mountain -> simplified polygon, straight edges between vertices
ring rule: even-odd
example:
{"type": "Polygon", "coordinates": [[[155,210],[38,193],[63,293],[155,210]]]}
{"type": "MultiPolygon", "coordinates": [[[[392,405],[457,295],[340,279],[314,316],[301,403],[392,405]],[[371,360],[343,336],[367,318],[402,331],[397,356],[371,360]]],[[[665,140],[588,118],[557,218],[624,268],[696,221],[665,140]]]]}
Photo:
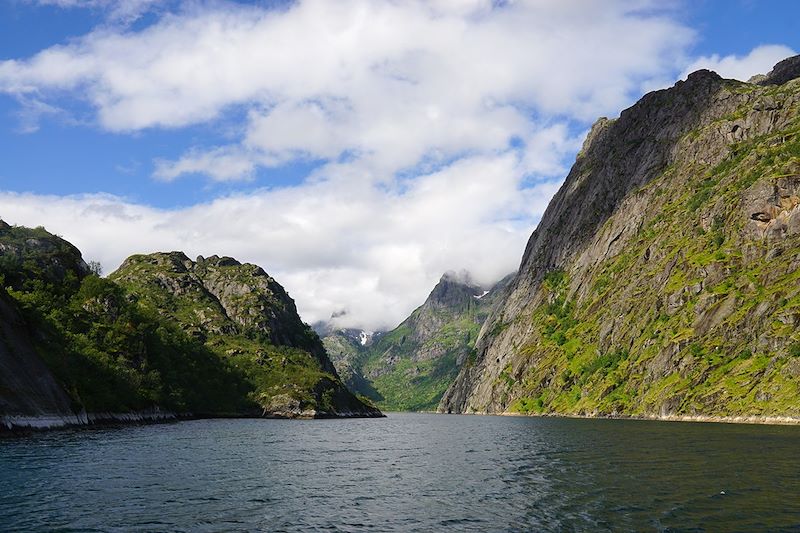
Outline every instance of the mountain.
{"type": "Polygon", "coordinates": [[[615,120],[600,119],[591,130],[563,186],[554,197],[528,243],[519,269],[504,297],[481,328],[474,362],[465,365],[441,401],[440,412],[543,413],[601,416],[686,417],[690,416],[797,417],[800,411],[800,147],[800,55],[779,63],[769,75],[748,83],[723,79],[711,71],[698,71],[668,89],[649,93],[615,120]]]}
{"type": "Polygon", "coordinates": [[[56,426],[114,420],[148,420],[186,416],[268,416],[291,417],[380,416],[379,411],[357,399],[342,385],[317,336],[299,319],[293,302],[276,281],[254,265],[243,265],[231,259],[214,257],[193,262],[180,253],[130,257],[110,279],[98,278],[73,245],[41,228],[12,227],[0,220],[0,427],[56,426]]]}
{"type": "Polygon", "coordinates": [[[378,414],[375,409],[365,405],[343,386],[317,334],[299,318],[293,301],[279,284],[258,266],[240,263],[229,257],[199,257],[194,262],[180,252],[130,256],[109,278],[119,284],[143,306],[153,311],[244,371],[255,388],[254,398],[265,414],[277,414],[290,417],[365,414],[378,414]]]}
{"type": "Polygon", "coordinates": [[[471,281],[468,276],[448,273],[441,278],[424,303],[394,330],[365,338],[353,331],[332,331],[323,338],[326,348],[349,386],[361,394],[373,400],[382,408],[393,410],[434,410],[442,395],[455,378],[459,368],[473,353],[473,346],[481,324],[504,287],[505,280],[489,290],[484,289],[471,281]]]}
{"type": "Polygon", "coordinates": [[[374,339],[379,337],[382,333],[367,332],[363,330],[348,328],[337,328],[327,325],[319,324],[316,329],[321,336],[326,351],[343,382],[349,389],[373,400],[380,397],[371,384],[361,373],[361,365],[374,339]]]}
{"type": "MultiPolygon", "coordinates": [[[[114,287],[91,273],[79,250],[69,243],[41,228],[12,227],[0,221],[0,369],[0,428],[21,426],[44,427],[81,424],[122,413],[143,412],[153,407],[158,383],[156,368],[148,368],[147,351],[159,343],[153,323],[129,306],[114,287]],[[127,344],[125,351],[118,348],[127,344]]],[[[148,413],[136,416],[160,418],[160,414],[152,409],[148,413]]]]}

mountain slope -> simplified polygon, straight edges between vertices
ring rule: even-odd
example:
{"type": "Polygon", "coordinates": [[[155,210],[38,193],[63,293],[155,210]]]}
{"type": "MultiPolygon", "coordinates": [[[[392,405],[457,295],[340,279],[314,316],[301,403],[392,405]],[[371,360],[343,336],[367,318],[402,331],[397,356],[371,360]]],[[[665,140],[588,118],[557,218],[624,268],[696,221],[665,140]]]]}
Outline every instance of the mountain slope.
{"type": "Polygon", "coordinates": [[[361,367],[376,335],[361,330],[351,329],[337,329],[320,324],[319,333],[326,351],[343,382],[349,389],[373,400],[380,398],[380,394],[376,391],[369,380],[363,376],[361,367]]]}
{"type": "Polygon", "coordinates": [[[242,371],[255,390],[252,396],[266,415],[290,416],[379,416],[379,412],[356,398],[343,386],[318,337],[298,316],[294,302],[277,282],[256,265],[240,263],[232,258],[213,256],[192,261],[181,252],[131,256],[110,277],[147,308],[174,324],[242,371]]]}
{"type": "Polygon", "coordinates": [[[69,243],[41,228],[12,227],[2,223],[0,227],[0,279],[4,288],[1,314],[3,386],[0,390],[0,417],[6,426],[30,426],[47,427],[114,419],[158,419],[171,415],[160,412],[159,408],[178,413],[231,413],[247,407],[247,384],[237,372],[203,347],[133,304],[116,284],[91,274],[79,251],[69,243]]]}
{"type": "Polygon", "coordinates": [[[64,425],[81,422],[73,410],[70,398],[47,367],[37,352],[27,327],[14,302],[4,289],[0,288],[0,392],[0,424],[8,428],[21,425],[64,425]]]}
{"type": "Polygon", "coordinates": [[[481,329],[475,365],[465,365],[438,408],[446,412],[501,412],[660,416],[703,415],[734,416],[799,416],[800,324],[800,126],[800,56],[783,62],[759,84],[725,80],[710,71],[698,71],[669,89],[650,93],[616,119],[596,122],[562,188],[554,197],[528,243],[519,270],[503,299],[481,329]]]}
{"type": "Polygon", "coordinates": [[[156,267],[160,261],[149,263],[151,278],[132,267],[122,285],[91,273],[76,247],[41,228],[11,227],[0,220],[0,429],[19,427],[49,427],[105,421],[155,420],[185,415],[204,416],[380,416],[378,410],[365,405],[342,386],[317,337],[299,320],[293,303],[280,286],[257,267],[214,257],[196,266],[181,254],[162,254],[158,257],[187,262],[204,278],[202,287],[196,286],[197,277],[190,279],[156,267]],[[157,281],[152,287],[137,283],[145,278],[157,281]]]}
{"type": "Polygon", "coordinates": [[[503,281],[488,291],[473,283],[466,277],[448,273],[443,276],[423,304],[395,329],[379,336],[367,346],[361,346],[346,336],[338,335],[329,336],[325,341],[334,350],[341,350],[343,363],[351,368],[352,382],[358,392],[374,400],[382,408],[394,410],[435,410],[443,393],[456,377],[459,368],[473,353],[473,346],[481,325],[504,286],[503,281]]]}

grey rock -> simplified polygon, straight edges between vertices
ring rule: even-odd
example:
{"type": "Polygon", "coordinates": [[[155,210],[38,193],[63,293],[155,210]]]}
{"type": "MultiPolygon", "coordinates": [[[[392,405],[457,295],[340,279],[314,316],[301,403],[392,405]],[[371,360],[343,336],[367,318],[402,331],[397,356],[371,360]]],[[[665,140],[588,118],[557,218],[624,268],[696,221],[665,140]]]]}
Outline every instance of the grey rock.
{"type": "Polygon", "coordinates": [[[773,66],[775,67],[761,80],[757,82],[761,85],[781,85],[797,78],[800,77],[800,54],[786,59],[773,66]]]}

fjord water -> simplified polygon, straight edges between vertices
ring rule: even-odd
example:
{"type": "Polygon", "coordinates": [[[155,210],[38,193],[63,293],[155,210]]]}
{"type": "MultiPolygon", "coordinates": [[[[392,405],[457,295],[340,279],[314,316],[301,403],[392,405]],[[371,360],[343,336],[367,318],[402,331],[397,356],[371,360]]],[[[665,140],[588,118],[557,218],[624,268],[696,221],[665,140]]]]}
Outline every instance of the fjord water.
{"type": "Polygon", "coordinates": [[[202,420],[160,425],[51,432],[0,441],[0,530],[121,531],[373,531],[694,530],[779,530],[800,528],[800,427],[625,421],[392,414],[385,419],[293,421],[273,420],[202,420]]]}

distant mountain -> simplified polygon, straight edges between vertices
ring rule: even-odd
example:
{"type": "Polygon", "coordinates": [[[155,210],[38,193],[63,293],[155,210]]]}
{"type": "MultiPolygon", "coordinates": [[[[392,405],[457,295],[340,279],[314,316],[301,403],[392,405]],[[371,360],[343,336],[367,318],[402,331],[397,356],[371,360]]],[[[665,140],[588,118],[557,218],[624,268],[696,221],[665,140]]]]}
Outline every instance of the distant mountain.
{"type": "Polygon", "coordinates": [[[748,83],[724,79],[710,71],[697,71],[671,88],[650,93],[614,120],[601,119],[593,127],[571,171],[530,238],[518,272],[480,332],[473,364],[465,365],[442,400],[440,411],[475,413],[543,413],[596,416],[682,417],[687,416],[800,417],[800,96],[800,55],[780,62],[770,74],[748,83]]]}
{"type": "Polygon", "coordinates": [[[106,280],[94,275],[76,247],[41,228],[12,227],[0,220],[0,427],[82,424],[104,420],[145,420],[176,416],[204,416],[237,415],[291,417],[380,416],[380,412],[355,397],[343,386],[317,335],[299,319],[294,303],[281,286],[258,267],[215,256],[193,262],[180,252],[133,256],[106,280]]]}
{"type": "MultiPolygon", "coordinates": [[[[350,389],[374,401],[381,397],[373,387],[369,380],[365,378],[361,372],[361,365],[372,344],[372,340],[377,334],[355,329],[341,329],[327,328],[322,340],[325,349],[343,382],[350,389]]],[[[380,338],[380,332],[376,337],[380,338]]]]}
{"type": "Polygon", "coordinates": [[[423,304],[394,330],[369,337],[356,330],[330,330],[323,338],[323,343],[346,383],[355,391],[373,400],[382,408],[393,410],[430,410],[436,407],[442,395],[458,373],[458,368],[469,359],[481,324],[506,284],[507,278],[490,289],[486,289],[471,282],[468,277],[448,273],[443,276],[423,304]]]}

